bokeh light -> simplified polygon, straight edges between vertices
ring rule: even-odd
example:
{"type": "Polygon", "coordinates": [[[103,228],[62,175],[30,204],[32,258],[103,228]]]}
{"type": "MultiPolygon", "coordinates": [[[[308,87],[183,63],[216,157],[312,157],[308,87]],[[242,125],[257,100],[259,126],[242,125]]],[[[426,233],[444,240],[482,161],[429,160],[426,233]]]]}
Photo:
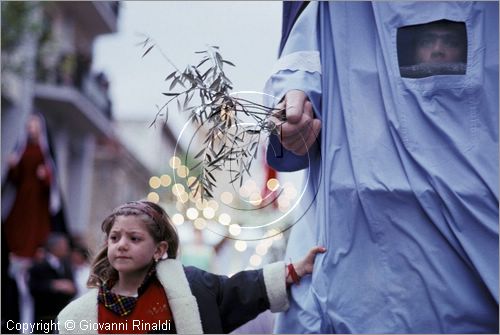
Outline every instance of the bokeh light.
{"type": "Polygon", "coordinates": [[[229,214],[225,213],[221,213],[219,216],[218,221],[223,225],[229,226],[228,225],[230,224],[231,220],[231,216],[229,214]]]}
{"type": "Polygon", "coordinates": [[[205,220],[202,218],[196,218],[193,223],[195,228],[199,230],[203,230],[206,226],[207,225],[205,220]]]}
{"type": "Polygon", "coordinates": [[[246,250],[247,248],[247,243],[244,241],[239,240],[235,242],[234,247],[237,251],[242,252],[246,250]]]}
{"type": "Polygon", "coordinates": [[[159,193],[154,192],[150,192],[147,196],[147,200],[154,203],[158,203],[160,199],[160,198],[158,194],[159,193]]]}
{"type": "Polygon", "coordinates": [[[262,260],[261,256],[253,254],[250,258],[250,263],[253,267],[257,267],[261,265],[262,261],[262,260]]]}
{"type": "Polygon", "coordinates": [[[203,216],[207,219],[213,219],[215,216],[215,210],[211,207],[208,206],[203,209],[203,216]]]}
{"type": "Polygon", "coordinates": [[[221,201],[225,204],[227,204],[227,205],[232,203],[233,199],[234,198],[232,193],[225,191],[220,196],[221,201]]]}
{"type": "Polygon", "coordinates": [[[182,225],[184,222],[184,216],[181,214],[179,213],[177,213],[172,216],[172,220],[175,225],[182,225]]]}
{"type": "Polygon", "coordinates": [[[170,176],[168,175],[162,175],[160,178],[161,186],[166,187],[167,187],[171,184],[171,180],[172,181],[170,176]]]}
{"type": "Polygon", "coordinates": [[[238,236],[241,232],[241,227],[237,224],[231,224],[229,227],[229,233],[234,236],[238,236]]]}
{"type": "Polygon", "coordinates": [[[196,220],[194,219],[198,218],[199,214],[198,210],[195,208],[191,207],[186,210],[186,216],[191,220],[196,220]]]}
{"type": "Polygon", "coordinates": [[[266,184],[267,188],[271,191],[274,191],[278,189],[280,185],[278,180],[274,178],[272,178],[268,180],[266,184]]]}
{"type": "Polygon", "coordinates": [[[177,175],[182,178],[186,178],[187,177],[189,173],[189,169],[184,165],[180,165],[177,170],[177,175]]]}
{"type": "Polygon", "coordinates": [[[181,164],[181,161],[179,157],[175,156],[174,156],[169,160],[169,164],[173,169],[177,169],[181,164]]]}
{"type": "Polygon", "coordinates": [[[156,189],[160,187],[161,183],[161,182],[160,178],[156,176],[152,176],[149,180],[149,185],[152,189],[156,189]]]}

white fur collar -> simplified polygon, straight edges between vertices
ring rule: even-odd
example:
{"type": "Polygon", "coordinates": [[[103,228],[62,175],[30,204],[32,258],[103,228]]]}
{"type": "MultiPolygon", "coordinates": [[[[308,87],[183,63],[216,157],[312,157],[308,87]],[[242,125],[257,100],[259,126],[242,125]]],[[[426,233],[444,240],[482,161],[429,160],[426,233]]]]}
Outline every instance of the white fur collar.
{"type": "Polygon", "coordinates": [[[203,333],[200,314],[196,299],[192,294],[182,265],[180,261],[172,259],[168,259],[159,262],[157,266],[157,275],[160,282],[165,290],[174,320],[177,333],[199,334],[203,333]]]}
{"type": "MultiPolygon", "coordinates": [[[[172,259],[167,259],[158,263],[157,268],[157,275],[160,282],[165,290],[171,310],[175,324],[177,333],[198,334],[203,333],[200,315],[196,299],[192,294],[182,265],[180,261],[172,259]]],[[[96,333],[96,330],[92,330],[82,329],[79,325],[80,321],[84,320],[89,323],[97,323],[97,289],[92,289],[87,294],[72,302],[62,310],[58,317],[60,327],[59,332],[73,334],[85,334],[96,333]]]]}

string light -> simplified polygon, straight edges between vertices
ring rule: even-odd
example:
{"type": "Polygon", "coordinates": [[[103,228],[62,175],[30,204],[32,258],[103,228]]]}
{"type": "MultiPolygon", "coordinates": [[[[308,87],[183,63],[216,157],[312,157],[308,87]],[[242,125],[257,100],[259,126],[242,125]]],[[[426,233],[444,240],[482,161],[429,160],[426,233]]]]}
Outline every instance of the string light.
{"type": "Polygon", "coordinates": [[[225,213],[221,213],[219,216],[218,221],[223,225],[228,226],[230,224],[231,220],[231,216],[229,214],[225,213]]]}
{"type": "Polygon", "coordinates": [[[249,198],[249,201],[252,205],[257,206],[261,204],[262,200],[262,198],[260,194],[256,192],[254,193],[252,193],[249,198]]]}
{"type": "Polygon", "coordinates": [[[250,195],[251,191],[244,185],[242,186],[241,186],[239,190],[239,194],[244,198],[246,198],[250,195]]]}
{"type": "Polygon", "coordinates": [[[267,188],[271,191],[274,191],[278,189],[280,185],[278,180],[274,178],[272,178],[268,180],[266,184],[267,188]]]}
{"type": "Polygon", "coordinates": [[[233,200],[233,194],[229,192],[225,191],[220,195],[221,201],[225,204],[230,205],[233,200]]]}
{"type": "Polygon", "coordinates": [[[180,158],[176,156],[174,156],[170,159],[169,164],[173,169],[177,169],[180,166],[181,162],[180,158]]]}
{"type": "Polygon", "coordinates": [[[203,215],[206,219],[210,219],[214,218],[215,214],[215,210],[211,207],[208,207],[208,206],[203,209],[203,215]]]}
{"type": "Polygon", "coordinates": [[[161,183],[161,182],[160,178],[156,176],[152,176],[149,180],[149,185],[152,189],[156,189],[160,187],[161,183]]]}
{"type": "Polygon", "coordinates": [[[185,192],[185,187],[181,184],[177,183],[172,186],[172,194],[176,196],[178,196],[183,193],[185,192]]]}
{"type": "Polygon", "coordinates": [[[199,230],[203,230],[206,226],[206,221],[202,218],[196,218],[194,221],[194,227],[199,230]]]}
{"type": "Polygon", "coordinates": [[[250,264],[254,267],[258,267],[262,263],[262,259],[259,255],[255,255],[255,254],[250,257],[250,264]]]}
{"type": "Polygon", "coordinates": [[[208,201],[205,199],[201,199],[201,198],[196,200],[196,208],[200,209],[198,210],[203,210],[206,206],[207,208],[208,201]]]}
{"type": "Polygon", "coordinates": [[[189,169],[184,165],[180,165],[177,169],[177,175],[182,178],[186,178],[187,177],[189,173],[189,169]]]}
{"type": "Polygon", "coordinates": [[[185,192],[181,192],[183,193],[178,194],[178,198],[182,203],[186,203],[189,199],[189,197],[187,193],[185,192]]]}
{"type": "Polygon", "coordinates": [[[256,253],[261,256],[263,256],[267,253],[268,249],[266,245],[263,243],[259,243],[256,247],[256,253]]]}
{"type": "Polygon", "coordinates": [[[186,210],[186,216],[191,220],[195,220],[199,215],[198,210],[192,207],[191,207],[186,210]]]}
{"type": "Polygon", "coordinates": [[[231,224],[229,227],[229,233],[234,236],[238,236],[241,232],[241,227],[237,224],[231,224]]]}
{"type": "Polygon", "coordinates": [[[218,202],[213,199],[212,199],[207,202],[207,206],[208,206],[214,209],[214,211],[217,211],[219,207],[219,206],[218,202]]]}
{"type": "Polygon", "coordinates": [[[242,252],[246,250],[247,248],[247,243],[244,241],[239,240],[235,242],[234,247],[237,251],[242,252]]]}
{"type": "Polygon", "coordinates": [[[158,203],[160,198],[159,197],[158,193],[154,192],[150,192],[147,196],[147,200],[154,203],[158,203]]]}
{"type": "Polygon", "coordinates": [[[171,183],[171,177],[168,175],[162,175],[160,178],[161,186],[166,187],[168,187],[171,183]]]}
{"type": "Polygon", "coordinates": [[[172,220],[175,225],[182,225],[184,222],[184,216],[181,214],[177,213],[172,216],[172,220]]]}

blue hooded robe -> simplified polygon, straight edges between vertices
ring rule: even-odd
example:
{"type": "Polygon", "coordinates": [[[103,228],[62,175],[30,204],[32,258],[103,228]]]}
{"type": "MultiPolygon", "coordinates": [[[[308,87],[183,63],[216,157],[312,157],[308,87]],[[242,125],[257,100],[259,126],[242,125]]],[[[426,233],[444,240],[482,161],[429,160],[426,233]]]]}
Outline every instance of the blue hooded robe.
{"type": "Polygon", "coordinates": [[[280,171],[292,171],[308,168],[307,197],[301,198],[304,216],[293,228],[288,245],[287,256],[297,260],[313,245],[325,245],[328,253],[317,256],[313,275],[302,279],[301,285],[292,287],[291,308],[277,319],[276,331],[282,333],[476,333],[481,332],[498,333],[499,242],[498,237],[498,2],[311,2],[301,14],[293,27],[272,75],[266,85],[268,93],[280,100],[291,89],[303,90],[312,102],[316,117],[322,120],[322,130],[316,144],[307,155],[299,157],[280,147],[278,139],[272,136],[267,154],[268,164],[280,171]],[[467,60],[464,74],[441,74],[418,78],[404,78],[399,69],[397,39],[398,29],[442,20],[464,22],[466,30],[467,60]]]}

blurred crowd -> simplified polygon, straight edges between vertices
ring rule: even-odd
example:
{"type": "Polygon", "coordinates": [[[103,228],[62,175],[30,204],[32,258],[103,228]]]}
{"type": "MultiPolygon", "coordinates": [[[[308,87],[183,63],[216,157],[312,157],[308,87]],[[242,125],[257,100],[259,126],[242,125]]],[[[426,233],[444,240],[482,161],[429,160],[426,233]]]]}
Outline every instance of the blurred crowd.
{"type": "Polygon", "coordinates": [[[65,221],[64,212],[58,185],[58,177],[51,150],[43,117],[38,114],[33,114],[28,117],[26,128],[26,138],[16,145],[16,149],[8,158],[9,170],[2,186],[2,279],[2,333],[11,333],[13,329],[6,329],[6,322],[10,320],[17,322],[50,322],[67,303],[75,297],[85,293],[89,269],[89,256],[84,242],[69,236],[65,221]]]}
{"type": "MultiPolygon", "coordinates": [[[[26,137],[16,145],[14,152],[8,158],[8,172],[2,184],[2,257],[2,333],[11,333],[17,330],[7,326],[7,321],[18,323],[41,324],[37,329],[52,329],[44,324],[50,324],[68,303],[86,292],[90,268],[90,256],[85,240],[70,234],[66,223],[63,198],[60,193],[58,172],[43,116],[37,113],[29,115],[26,125],[26,137]]],[[[227,270],[230,263],[234,256],[233,244],[225,237],[214,245],[208,244],[201,230],[193,228],[190,234],[192,238],[182,249],[180,256],[184,265],[192,265],[207,271],[227,270]],[[221,269],[216,269],[218,263],[221,269]]],[[[235,333],[264,332],[271,331],[274,318],[270,313],[263,313],[259,318],[236,330],[235,333]]],[[[244,255],[236,255],[239,263],[244,255]]]]}

